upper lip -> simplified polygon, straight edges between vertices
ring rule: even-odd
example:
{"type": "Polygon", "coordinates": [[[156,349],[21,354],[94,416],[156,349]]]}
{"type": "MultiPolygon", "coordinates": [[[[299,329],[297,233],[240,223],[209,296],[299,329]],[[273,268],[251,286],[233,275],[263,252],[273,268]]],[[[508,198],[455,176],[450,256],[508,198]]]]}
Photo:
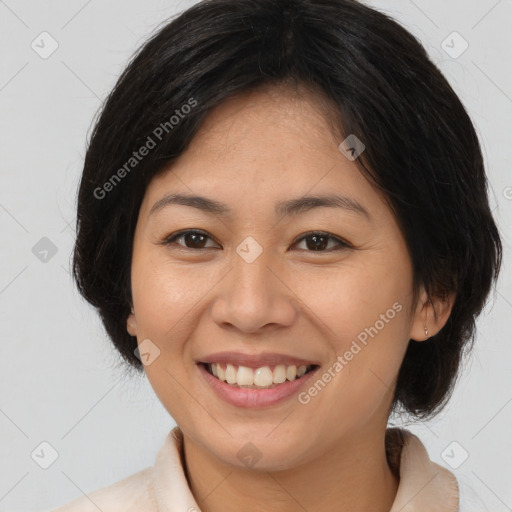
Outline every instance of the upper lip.
{"type": "Polygon", "coordinates": [[[293,365],[300,366],[319,365],[317,361],[307,360],[287,355],[267,352],[258,354],[246,354],[238,352],[229,352],[225,351],[211,354],[201,358],[196,362],[203,363],[223,363],[252,368],[257,368],[265,366],[284,365],[288,366],[293,365]]]}

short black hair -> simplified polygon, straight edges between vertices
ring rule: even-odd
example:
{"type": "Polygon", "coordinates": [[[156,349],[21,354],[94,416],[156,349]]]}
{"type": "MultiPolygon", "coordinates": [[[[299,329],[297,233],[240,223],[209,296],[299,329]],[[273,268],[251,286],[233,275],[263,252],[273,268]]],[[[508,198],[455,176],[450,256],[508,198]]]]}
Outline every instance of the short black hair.
{"type": "Polygon", "coordinates": [[[333,131],[339,138],[353,134],[365,144],[366,149],[355,161],[365,177],[382,192],[394,214],[408,246],[414,273],[414,303],[421,283],[430,297],[444,297],[455,290],[457,296],[450,316],[444,327],[428,341],[420,343],[410,340],[397,380],[392,407],[424,419],[439,413],[451,395],[465,349],[472,349],[476,327],[475,322],[501,269],[502,243],[487,200],[487,181],[480,145],[469,115],[451,86],[427,54],[420,42],[391,17],[353,0],[203,0],[168,21],[137,50],[102,105],[89,140],[77,200],[77,236],[73,256],[73,275],[81,295],[98,310],[107,333],[129,369],[144,370],[136,354],[137,340],[126,331],[126,321],[132,306],[130,275],[134,233],[143,196],[150,180],[165,169],[186,149],[210,110],[229,98],[265,86],[302,84],[330,102],[333,131]],[[143,158],[132,153],[143,147],[150,148],[143,158]]]}

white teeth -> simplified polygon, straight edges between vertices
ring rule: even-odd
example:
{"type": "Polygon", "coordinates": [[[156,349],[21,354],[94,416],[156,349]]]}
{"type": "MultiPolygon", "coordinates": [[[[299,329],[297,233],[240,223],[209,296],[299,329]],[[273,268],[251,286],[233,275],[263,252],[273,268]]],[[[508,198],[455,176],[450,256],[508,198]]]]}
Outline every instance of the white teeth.
{"type": "Polygon", "coordinates": [[[258,386],[269,386],[273,384],[273,374],[269,367],[265,366],[257,369],[253,373],[253,371],[249,369],[250,372],[254,374],[254,384],[258,386]]]}
{"type": "Polygon", "coordinates": [[[295,380],[297,373],[297,367],[294,365],[290,366],[289,365],[286,369],[286,379],[290,381],[295,380]]]}
{"type": "Polygon", "coordinates": [[[304,365],[299,366],[293,365],[288,366],[282,365],[275,365],[273,372],[268,365],[255,369],[243,366],[235,366],[231,364],[227,364],[225,369],[218,363],[213,363],[208,365],[211,373],[220,380],[229,384],[252,388],[262,387],[264,388],[273,387],[278,384],[284,383],[286,380],[292,381],[303,376],[307,371],[308,367],[304,365]]]}
{"type": "Polygon", "coordinates": [[[282,383],[286,381],[286,367],[283,365],[278,365],[274,368],[273,377],[273,383],[282,383]]]}
{"type": "Polygon", "coordinates": [[[236,370],[234,366],[228,363],[226,369],[225,373],[225,377],[226,381],[230,384],[235,384],[236,382],[236,374],[237,374],[236,370]]]}
{"type": "MultiPolygon", "coordinates": [[[[256,382],[254,382],[255,378],[255,373],[250,369],[246,367],[240,366],[237,373],[236,380],[237,384],[242,385],[252,385],[256,382]]],[[[259,382],[258,385],[260,385],[259,382]]]]}

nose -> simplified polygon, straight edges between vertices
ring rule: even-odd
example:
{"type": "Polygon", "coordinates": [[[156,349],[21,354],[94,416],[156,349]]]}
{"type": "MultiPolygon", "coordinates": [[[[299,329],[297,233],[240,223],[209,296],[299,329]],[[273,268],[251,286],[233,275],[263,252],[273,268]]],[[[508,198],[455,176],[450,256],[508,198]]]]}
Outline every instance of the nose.
{"type": "Polygon", "coordinates": [[[212,309],[213,320],[221,327],[229,326],[245,333],[254,333],[264,330],[293,325],[297,315],[297,300],[290,283],[286,283],[286,277],[278,270],[279,266],[269,252],[263,251],[254,261],[248,262],[237,254],[234,255],[232,268],[224,278],[217,288],[215,300],[212,309]]]}

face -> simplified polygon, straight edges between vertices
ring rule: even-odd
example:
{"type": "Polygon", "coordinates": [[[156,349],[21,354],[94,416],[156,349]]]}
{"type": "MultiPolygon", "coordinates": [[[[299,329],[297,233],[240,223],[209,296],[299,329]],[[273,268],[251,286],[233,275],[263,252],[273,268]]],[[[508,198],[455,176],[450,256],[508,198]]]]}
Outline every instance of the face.
{"type": "Polygon", "coordinates": [[[412,268],[408,251],[396,221],[385,202],[361,174],[356,165],[339,150],[315,97],[305,92],[301,97],[284,89],[264,89],[227,101],[210,113],[188,149],[167,171],[151,180],[143,199],[135,232],[131,273],[133,305],[127,328],[137,338],[141,353],[147,353],[144,369],[156,395],[187,436],[208,453],[230,465],[243,466],[239,449],[250,440],[263,456],[258,466],[270,469],[292,467],[329,452],[332,447],[385,429],[395,381],[409,338],[424,340],[425,309],[412,307],[412,268]],[[315,367],[299,379],[276,383],[273,390],[240,389],[206,373],[202,362],[217,359],[227,371],[227,363],[233,364],[239,378],[282,380],[283,370],[293,379],[293,364],[315,367]],[[160,201],[170,194],[202,196],[225,206],[212,212],[184,202],[160,201]],[[344,196],[337,206],[307,204],[286,210],[286,203],[312,196],[344,196]],[[245,364],[251,373],[236,368],[245,364]]]}

